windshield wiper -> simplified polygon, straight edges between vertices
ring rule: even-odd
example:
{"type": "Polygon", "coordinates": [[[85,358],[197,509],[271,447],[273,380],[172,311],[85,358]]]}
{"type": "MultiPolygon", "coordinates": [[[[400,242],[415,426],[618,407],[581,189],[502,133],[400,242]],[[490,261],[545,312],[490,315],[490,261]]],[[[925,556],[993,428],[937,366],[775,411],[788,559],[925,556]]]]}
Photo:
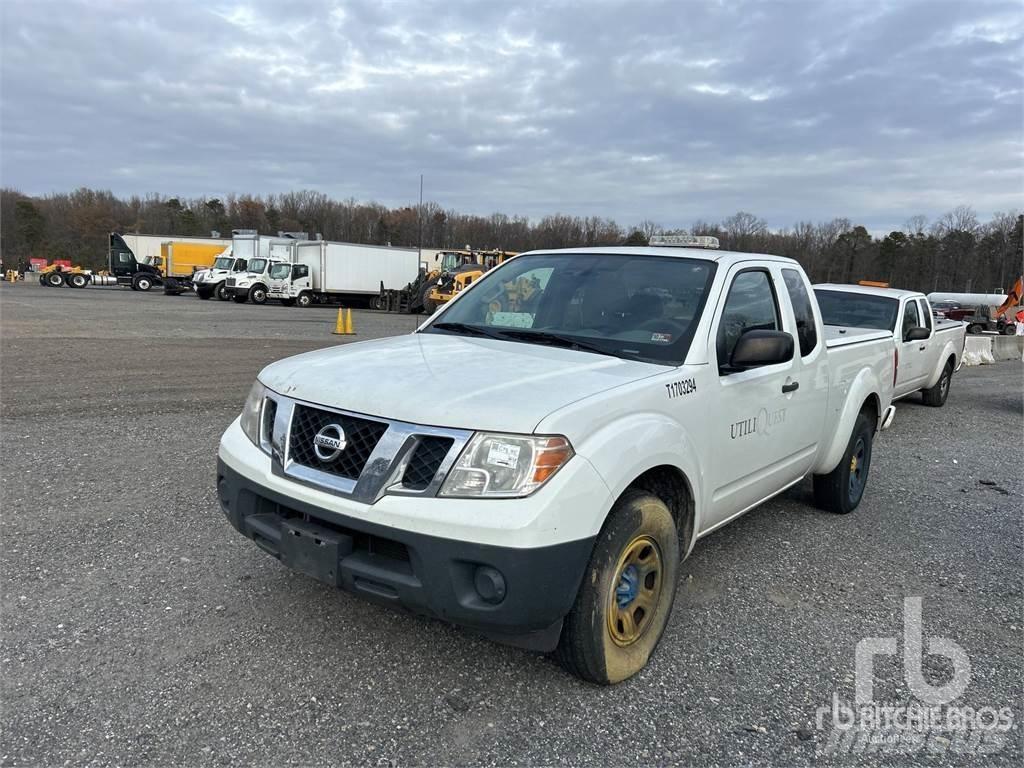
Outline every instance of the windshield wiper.
{"type": "Polygon", "coordinates": [[[503,336],[497,332],[484,327],[458,322],[441,322],[432,324],[429,328],[452,332],[501,340],[503,336]]]}
{"type": "Polygon", "coordinates": [[[522,330],[505,328],[500,331],[502,336],[521,339],[525,341],[531,341],[536,343],[567,348],[579,351],[585,351],[608,356],[621,357],[626,355],[614,352],[604,347],[573,337],[547,331],[522,330]]]}

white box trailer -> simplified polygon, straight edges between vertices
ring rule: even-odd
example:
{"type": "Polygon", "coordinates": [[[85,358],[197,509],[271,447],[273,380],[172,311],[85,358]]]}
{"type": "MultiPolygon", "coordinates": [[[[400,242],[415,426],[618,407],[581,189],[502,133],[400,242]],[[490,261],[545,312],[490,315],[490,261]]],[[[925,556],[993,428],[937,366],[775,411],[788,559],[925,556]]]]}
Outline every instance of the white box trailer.
{"type": "Polygon", "coordinates": [[[272,281],[269,296],[302,306],[318,303],[330,303],[343,302],[373,306],[384,291],[400,291],[418,280],[420,273],[419,254],[416,248],[402,248],[321,241],[298,241],[293,244],[294,264],[297,268],[293,270],[287,279],[272,281]]]}

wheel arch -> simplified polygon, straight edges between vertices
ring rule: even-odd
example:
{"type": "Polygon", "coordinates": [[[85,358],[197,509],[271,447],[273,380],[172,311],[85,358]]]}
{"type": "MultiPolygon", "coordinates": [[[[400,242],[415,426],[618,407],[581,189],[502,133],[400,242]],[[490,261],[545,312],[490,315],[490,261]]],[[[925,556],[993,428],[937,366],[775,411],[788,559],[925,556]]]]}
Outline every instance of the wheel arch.
{"type": "Polygon", "coordinates": [[[661,464],[645,471],[633,479],[619,497],[632,490],[641,490],[655,495],[667,505],[672,514],[683,545],[682,556],[686,556],[693,545],[696,515],[696,505],[693,487],[684,471],[675,465],[661,464]]]}

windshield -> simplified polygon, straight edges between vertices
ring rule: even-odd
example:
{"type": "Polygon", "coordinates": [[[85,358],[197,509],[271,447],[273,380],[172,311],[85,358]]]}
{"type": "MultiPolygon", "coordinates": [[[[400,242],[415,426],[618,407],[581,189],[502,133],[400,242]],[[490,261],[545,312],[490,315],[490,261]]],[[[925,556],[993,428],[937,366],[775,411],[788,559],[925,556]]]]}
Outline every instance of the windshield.
{"type": "Polygon", "coordinates": [[[899,305],[898,299],[852,292],[815,289],[815,293],[825,325],[843,326],[894,331],[899,305]]]}
{"type": "Polygon", "coordinates": [[[142,260],[143,264],[159,267],[162,263],[162,257],[156,256],[145,256],[142,260]]]}
{"type": "Polygon", "coordinates": [[[553,345],[677,366],[684,360],[708,293],[715,270],[714,262],[699,259],[621,254],[550,253],[518,257],[489,272],[423,331],[488,336],[511,341],[553,345]]]}
{"type": "Polygon", "coordinates": [[[248,262],[248,271],[254,273],[261,274],[265,270],[268,260],[263,258],[256,258],[258,259],[253,259],[248,262]]]}
{"type": "Polygon", "coordinates": [[[273,279],[284,279],[288,277],[291,269],[291,265],[286,263],[280,263],[272,266],[268,275],[273,279]]]}
{"type": "Polygon", "coordinates": [[[219,257],[214,260],[213,269],[230,270],[234,267],[234,257],[219,257]]]}

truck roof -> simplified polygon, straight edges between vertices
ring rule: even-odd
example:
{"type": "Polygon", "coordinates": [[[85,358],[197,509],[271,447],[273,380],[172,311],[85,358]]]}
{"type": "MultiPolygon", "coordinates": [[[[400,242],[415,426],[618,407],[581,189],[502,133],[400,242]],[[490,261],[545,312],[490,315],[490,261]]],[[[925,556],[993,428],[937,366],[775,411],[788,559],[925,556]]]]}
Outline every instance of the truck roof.
{"type": "Polygon", "coordinates": [[[924,297],[924,294],[915,291],[847,284],[837,284],[824,283],[812,285],[813,289],[823,289],[833,291],[856,293],[898,299],[909,297],[924,297]]]}
{"type": "Polygon", "coordinates": [[[595,255],[606,254],[673,257],[705,260],[727,265],[752,259],[772,261],[794,265],[798,265],[797,261],[787,257],[756,253],[726,251],[702,248],[674,247],[608,246],[584,247],[549,249],[536,249],[519,255],[543,253],[572,253],[584,255],[591,254],[595,255]]]}

